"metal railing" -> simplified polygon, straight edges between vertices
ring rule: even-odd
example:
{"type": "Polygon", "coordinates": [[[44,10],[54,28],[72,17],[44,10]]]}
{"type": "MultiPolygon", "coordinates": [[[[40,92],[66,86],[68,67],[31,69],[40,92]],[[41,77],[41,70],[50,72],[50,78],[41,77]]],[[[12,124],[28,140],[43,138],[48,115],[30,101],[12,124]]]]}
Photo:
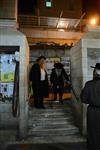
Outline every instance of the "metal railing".
{"type": "Polygon", "coordinates": [[[24,15],[19,15],[18,18],[19,27],[30,28],[45,28],[52,29],[56,29],[60,28],[58,29],[74,30],[78,31],[81,30],[84,25],[86,25],[86,20],[81,20],[80,22],[80,19],[76,19],[64,18],[48,17],[40,16],[24,15]]]}
{"type": "Polygon", "coordinates": [[[16,61],[15,73],[14,80],[14,85],[13,94],[12,107],[12,111],[13,117],[17,117],[19,114],[19,109],[18,111],[19,105],[19,63],[20,62],[16,61]]]}

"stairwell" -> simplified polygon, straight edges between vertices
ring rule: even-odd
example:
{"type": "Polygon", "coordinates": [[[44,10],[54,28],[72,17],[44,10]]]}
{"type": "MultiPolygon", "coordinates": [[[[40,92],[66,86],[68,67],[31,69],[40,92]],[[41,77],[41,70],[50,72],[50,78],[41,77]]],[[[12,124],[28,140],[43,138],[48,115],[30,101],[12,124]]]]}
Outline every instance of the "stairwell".
{"type": "Polygon", "coordinates": [[[37,109],[33,107],[29,107],[28,122],[28,134],[27,138],[22,140],[23,141],[17,141],[9,143],[6,146],[0,147],[3,150],[34,150],[40,150],[38,149],[45,150],[79,150],[87,150],[86,145],[86,139],[81,135],[77,126],[75,126],[74,121],[73,113],[71,105],[72,105],[71,99],[70,100],[64,101],[63,104],[56,102],[51,102],[45,103],[45,105],[46,109],[37,109]]]}
{"type": "Polygon", "coordinates": [[[45,103],[45,105],[46,109],[41,109],[31,108],[30,106],[29,111],[28,129],[28,136],[27,140],[33,143],[63,143],[80,142],[85,142],[85,140],[81,135],[77,126],[75,126],[74,121],[71,105],[71,100],[66,100],[68,101],[64,101],[63,104],[56,101],[55,102],[51,102],[45,103]]]}

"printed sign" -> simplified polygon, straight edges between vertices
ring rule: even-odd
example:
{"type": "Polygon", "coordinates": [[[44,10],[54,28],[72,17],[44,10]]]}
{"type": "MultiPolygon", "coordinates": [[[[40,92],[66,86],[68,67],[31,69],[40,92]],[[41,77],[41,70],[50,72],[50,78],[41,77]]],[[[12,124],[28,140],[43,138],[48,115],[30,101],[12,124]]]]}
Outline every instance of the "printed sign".
{"type": "Polygon", "coordinates": [[[11,100],[13,93],[14,82],[15,66],[16,66],[15,61],[15,55],[13,54],[1,54],[0,57],[0,99],[11,100]]]}

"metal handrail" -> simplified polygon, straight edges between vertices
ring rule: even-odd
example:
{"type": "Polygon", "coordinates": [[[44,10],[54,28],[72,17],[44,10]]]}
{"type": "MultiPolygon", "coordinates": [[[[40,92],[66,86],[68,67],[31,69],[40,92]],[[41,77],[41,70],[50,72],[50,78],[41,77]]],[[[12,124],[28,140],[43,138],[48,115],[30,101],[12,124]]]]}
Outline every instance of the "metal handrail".
{"type": "MultiPolygon", "coordinates": [[[[82,26],[86,24],[86,20],[81,20],[81,24],[80,22],[79,25],[77,27],[75,26],[76,24],[80,19],[75,19],[65,18],[49,17],[41,16],[25,15],[19,15],[18,18],[19,26],[22,27],[28,27],[32,28],[36,27],[51,28],[57,28],[58,25],[60,20],[61,23],[62,21],[62,27],[60,28],[68,29],[80,30],[80,25],[82,26]]],[[[59,28],[61,27],[58,27],[59,28]]]]}
{"type": "Polygon", "coordinates": [[[18,112],[19,98],[19,63],[17,60],[16,62],[15,74],[14,81],[14,85],[13,94],[12,107],[12,113],[13,117],[17,117],[19,115],[18,112]]]}

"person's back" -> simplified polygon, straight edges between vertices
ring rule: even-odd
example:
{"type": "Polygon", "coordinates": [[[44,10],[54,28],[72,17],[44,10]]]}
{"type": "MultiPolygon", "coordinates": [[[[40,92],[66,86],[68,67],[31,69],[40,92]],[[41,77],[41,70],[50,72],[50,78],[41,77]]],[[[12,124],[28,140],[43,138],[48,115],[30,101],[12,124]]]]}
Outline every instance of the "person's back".
{"type": "Polygon", "coordinates": [[[86,83],[83,89],[82,90],[80,97],[83,103],[89,104],[87,108],[87,145],[89,150],[100,150],[100,63],[97,63],[94,68],[93,74],[94,76],[93,75],[93,80],[86,82],[86,83]]]}
{"type": "Polygon", "coordinates": [[[100,106],[100,79],[96,79],[89,81],[85,84],[85,88],[82,92],[80,98],[81,96],[82,102],[92,105],[100,106]]]}

